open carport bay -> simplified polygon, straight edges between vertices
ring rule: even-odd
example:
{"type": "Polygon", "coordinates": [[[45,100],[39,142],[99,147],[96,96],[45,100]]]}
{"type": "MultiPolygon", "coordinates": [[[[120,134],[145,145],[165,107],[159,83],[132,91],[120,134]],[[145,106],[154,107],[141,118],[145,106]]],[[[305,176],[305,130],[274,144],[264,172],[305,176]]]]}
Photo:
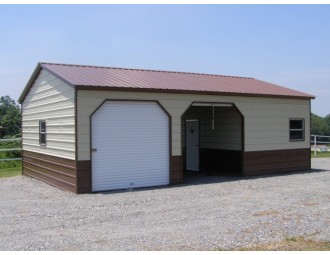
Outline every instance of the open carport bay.
{"type": "Polygon", "coordinates": [[[194,183],[162,188],[154,188],[141,190],[79,195],[59,190],[36,180],[23,176],[0,179],[0,250],[201,250],[226,249],[279,240],[292,236],[306,236],[313,239],[330,240],[330,159],[312,159],[312,171],[255,178],[229,177],[207,177],[194,183]]]}

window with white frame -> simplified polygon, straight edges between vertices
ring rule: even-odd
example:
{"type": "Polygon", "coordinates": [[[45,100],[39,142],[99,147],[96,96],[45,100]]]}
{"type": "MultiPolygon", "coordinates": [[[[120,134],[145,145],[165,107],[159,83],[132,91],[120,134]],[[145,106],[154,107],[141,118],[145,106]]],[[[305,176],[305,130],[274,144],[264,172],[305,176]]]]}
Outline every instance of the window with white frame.
{"type": "Polygon", "coordinates": [[[46,122],[45,120],[41,120],[40,122],[39,120],[39,144],[42,145],[46,145],[46,122]]]}
{"type": "Polygon", "coordinates": [[[290,141],[304,141],[305,137],[305,128],[304,119],[292,119],[294,118],[290,119],[289,130],[289,135],[290,141]]]}

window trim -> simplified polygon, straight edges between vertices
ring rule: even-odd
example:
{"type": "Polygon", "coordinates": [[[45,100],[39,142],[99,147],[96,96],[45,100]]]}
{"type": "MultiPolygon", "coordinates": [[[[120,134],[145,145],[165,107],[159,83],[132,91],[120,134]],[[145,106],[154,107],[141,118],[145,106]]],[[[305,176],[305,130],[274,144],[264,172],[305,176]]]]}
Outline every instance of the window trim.
{"type": "Polygon", "coordinates": [[[289,121],[289,140],[290,142],[301,141],[305,141],[305,119],[303,118],[290,118],[289,121]],[[302,121],[302,129],[291,129],[290,126],[291,121],[293,121],[296,120],[302,121]],[[291,139],[291,131],[302,131],[302,138],[296,139],[291,139]]]}
{"type": "Polygon", "coordinates": [[[47,141],[46,140],[47,134],[46,121],[44,120],[40,120],[39,123],[39,145],[41,146],[45,146],[47,145],[47,141]],[[45,126],[45,129],[46,130],[42,131],[41,126],[43,122],[45,126]],[[45,137],[45,141],[46,142],[42,143],[42,139],[41,138],[43,134],[45,137]]]}

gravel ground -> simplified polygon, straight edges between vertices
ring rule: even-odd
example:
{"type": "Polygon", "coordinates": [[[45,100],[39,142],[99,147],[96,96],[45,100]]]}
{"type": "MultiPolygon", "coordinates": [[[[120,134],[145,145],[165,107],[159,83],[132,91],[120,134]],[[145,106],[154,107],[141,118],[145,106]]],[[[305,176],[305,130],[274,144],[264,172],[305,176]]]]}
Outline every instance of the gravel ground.
{"type": "Polygon", "coordinates": [[[159,188],[130,191],[77,195],[58,189],[33,179],[23,176],[0,179],[0,250],[202,250],[225,249],[279,240],[292,236],[305,236],[316,239],[330,240],[330,159],[312,159],[313,171],[282,175],[276,175],[257,178],[208,177],[199,182],[165,188],[159,188]]]}

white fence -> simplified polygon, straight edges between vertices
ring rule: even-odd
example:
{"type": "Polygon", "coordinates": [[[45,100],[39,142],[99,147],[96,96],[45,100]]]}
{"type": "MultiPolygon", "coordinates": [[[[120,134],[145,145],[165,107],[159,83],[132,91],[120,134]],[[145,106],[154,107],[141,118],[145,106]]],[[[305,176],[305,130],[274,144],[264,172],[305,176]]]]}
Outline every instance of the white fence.
{"type": "Polygon", "coordinates": [[[325,149],[320,148],[320,152],[324,151],[328,151],[327,144],[330,144],[330,136],[315,135],[311,135],[311,144],[313,145],[314,155],[316,155],[317,149],[317,145],[324,145],[323,148],[325,149]],[[325,141],[326,140],[328,141],[325,141]]]}
{"type": "MultiPolygon", "coordinates": [[[[7,148],[3,149],[0,149],[0,152],[11,151],[21,151],[21,148],[7,148]]],[[[0,139],[0,143],[2,142],[17,141],[21,141],[21,138],[15,138],[13,139],[0,139]]],[[[22,160],[22,158],[0,158],[0,161],[7,161],[22,160]]]]}

